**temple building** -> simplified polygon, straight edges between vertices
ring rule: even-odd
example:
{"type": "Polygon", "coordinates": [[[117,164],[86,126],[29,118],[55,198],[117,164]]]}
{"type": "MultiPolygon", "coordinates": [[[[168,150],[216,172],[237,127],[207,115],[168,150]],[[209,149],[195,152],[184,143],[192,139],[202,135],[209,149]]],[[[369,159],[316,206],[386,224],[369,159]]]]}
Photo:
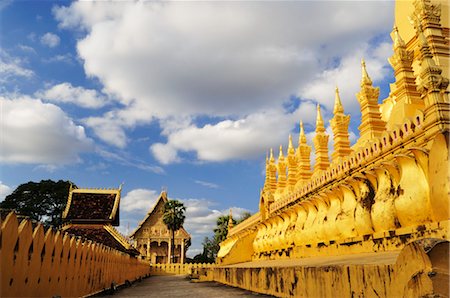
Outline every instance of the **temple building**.
{"type": "MultiPolygon", "coordinates": [[[[130,236],[134,241],[135,248],[139,251],[142,256],[149,260],[151,264],[156,264],[169,263],[171,258],[171,233],[163,221],[163,215],[164,205],[168,200],[166,191],[163,191],[156,202],[136,229],[130,236]]],[[[175,250],[173,258],[173,263],[184,263],[186,258],[186,250],[191,237],[183,227],[175,232],[175,250]]]]}
{"type": "Polygon", "coordinates": [[[121,187],[117,189],[92,189],[72,188],[69,189],[68,201],[62,216],[63,222],[62,230],[67,233],[82,237],[105,245],[117,250],[133,255],[138,255],[138,252],[132,246],[125,237],[118,232],[113,226],[119,226],[119,209],[121,193],[121,187]]]}

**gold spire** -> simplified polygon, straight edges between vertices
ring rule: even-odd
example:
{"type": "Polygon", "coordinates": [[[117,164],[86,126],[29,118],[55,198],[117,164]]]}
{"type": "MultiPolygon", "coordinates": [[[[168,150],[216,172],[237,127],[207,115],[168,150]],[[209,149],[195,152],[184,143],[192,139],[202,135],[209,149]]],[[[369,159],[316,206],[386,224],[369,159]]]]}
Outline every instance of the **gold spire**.
{"type": "Polygon", "coordinates": [[[268,164],[268,186],[267,190],[268,190],[272,193],[274,193],[276,191],[277,183],[277,176],[276,178],[277,172],[277,168],[275,164],[275,161],[273,153],[273,149],[271,147],[270,152],[270,154],[268,164]]]}
{"type": "Polygon", "coordinates": [[[420,98],[419,92],[417,91],[416,80],[412,66],[414,53],[408,50],[405,43],[401,37],[396,26],[394,26],[391,36],[393,43],[393,55],[388,60],[394,71],[395,79],[395,83],[390,85],[391,91],[388,99],[386,100],[392,102],[392,107],[389,113],[389,117],[386,117],[387,125],[387,129],[390,130],[403,123],[404,119],[411,117],[412,118],[418,110],[424,110],[423,102],[420,98]]]}
{"type": "Polygon", "coordinates": [[[372,85],[372,81],[369,76],[367,72],[366,65],[364,58],[362,58],[361,61],[362,75],[361,86],[364,85],[372,85]]]}
{"type": "Polygon", "coordinates": [[[290,152],[295,153],[295,151],[292,140],[292,136],[290,133],[289,136],[288,151],[288,155],[292,153],[290,152]]]}
{"type": "Polygon", "coordinates": [[[302,144],[307,144],[307,141],[306,136],[304,130],[303,122],[301,120],[300,122],[300,127],[299,142],[298,141],[299,146],[302,144]]]}
{"type": "Polygon", "coordinates": [[[357,147],[363,146],[366,142],[375,138],[379,138],[386,129],[386,123],[381,119],[381,115],[378,103],[378,99],[380,91],[378,87],[373,87],[372,82],[367,73],[364,60],[362,60],[362,69],[361,90],[356,95],[361,107],[361,115],[362,113],[361,125],[359,126],[360,136],[357,143],[357,147]]]}
{"type": "Polygon", "coordinates": [[[231,229],[232,229],[234,225],[233,222],[232,213],[232,209],[231,207],[229,213],[228,228],[228,233],[229,233],[231,229]]]}
{"type": "MultiPolygon", "coordinates": [[[[418,61],[420,62],[419,67],[419,76],[418,89],[424,101],[425,109],[425,118],[427,123],[434,123],[438,122],[443,123],[448,123],[450,122],[448,110],[449,96],[449,91],[447,90],[449,83],[449,79],[443,76],[442,73],[443,69],[435,61],[434,56],[431,50],[427,39],[424,34],[422,26],[420,21],[418,21],[416,26],[419,51],[418,61]]],[[[433,129],[426,132],[429,134],[433,133],[433,129]]],[[[444,127],[448,127],[446,125],[440,124],[444,127]]]]}
{"type": "Polygon", "coordinates": [[[394,26],[393,29],[393,33],[392,31],[393,38],[392,36],[394,48],[401,47],[406,47],[406,45],[405,43],[399,34],[397,26],[394,26]]]}
{"type": "Polygon", "coordinates": [[[296,180],[297,180],[296,185],[300,184],[300,185],[305,183],[309,180],[311,176],[310,161],[310,157],[311,147],[307,143],[307,141],[304,129],[303,123],[304,122],[300,121],[300,130],[298,146],[296,154],[298,163],[297,177],[296,180]]]}
{"type": "Polygon", "coordinates": [[[282,193],[284,191],[286,184],[287,177],[286,176],[286,163],[285,158],[283,152],[282,145],[280,145],[280,150],[278,160],[278,174],[277,187],[277,191],[278,193],[282,193]]]}
{"type": "Polygon", "coordinates": [[[295,151],[292,140],[292,136],[290,133],[289,137],[288,152],[287,158],[288,174],[287,183],[288,181],[288,186],[292,188],[294,187],[297,181],[297,158],[295,154],[295,151]]]}
{"type": "Polygon", "coordinates": [[[320,106],[318,103],[317,107],[317,111],[316,126],[316,132],[323,132],[325,131],[324,122],[321,113],[320,106]]]}
{"type": "Polygon", "coordinates": [[[274,159],[273,148],[270,148],[270,157],[269,158],[270,162],[274,162],[275,160],[274,159]]]}
{"type": "Polygon", "coordinates": [[[313,139],[314,143],[316,158],[314,169],[315,174],[322,170],[326,170],[329,166],[328,147],[328,140],[329,136],[325,133],[325,129],[323,120],[320,109],[320,104],[317,107],[317,115],[315,135],[313,139]]]}
{"type": "Polygon", "coordinates": [[[350,120],[350,116],[344,114],[344,109],[340,100],[338,87],[336,87],[336,91],[334,111],[334,116],[330,121],[330,125],[332,129],[333,133],[334,146],[334,150],[332,154],[332,161],[335,162],[340,158],[343,158],[351,153],[349,137],[348,128],[350,120]]]}
{"type": "Polygon", "coordinates": [[[279,161],[282,160],[284,161],[284,157],[282,145],[280,145],[279,150],[279,155],[278,159],[279,161]]]}
{"type": "Polygon", "coordinates": [[[334,111],[333,109],[334,114],[339,113],[344,113],[344,109],[342,105],[339,93],[339,90],[337,86],[336,85],[335,92],[335,98],[334,111]]]}
{"type": "Polygon", "coordinates": [[[269,187],[269,179],[270,175],[269,160],[268,155],[266,152],[265,167],[265,177],[264,186],[264,190],[267,190],[269,187]]]}

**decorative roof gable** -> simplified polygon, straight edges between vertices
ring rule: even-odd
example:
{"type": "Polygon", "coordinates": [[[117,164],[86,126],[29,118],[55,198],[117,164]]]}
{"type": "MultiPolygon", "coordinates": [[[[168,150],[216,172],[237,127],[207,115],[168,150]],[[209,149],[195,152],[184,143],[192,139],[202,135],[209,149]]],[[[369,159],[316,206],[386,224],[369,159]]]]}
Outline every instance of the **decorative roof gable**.
{"type": "Polygon", "coordinates": [[[115,226],[119,226],[119,208],[121,188],[117,189],[70,189],[69,193],[68,202],[64,212],[63,213],[63,222],[80,223],[109,223],[115,226]]]}
{"type": "MultiPolygon", "coordinates": [[[[162,191],[158,199],[152,207],[145,217],[140,223],[136,229],[131,233],[130,238],[134,238],[137,233],[139,233],[145,224],[150,222],[155,223],[162,221],[164,205],[168,200],[166,191],[162,191]]],[[[182,227],[178,231],[178,236],[175,237],[177,238],[190,238],[190,236],[188,232],[182,227]]]]}

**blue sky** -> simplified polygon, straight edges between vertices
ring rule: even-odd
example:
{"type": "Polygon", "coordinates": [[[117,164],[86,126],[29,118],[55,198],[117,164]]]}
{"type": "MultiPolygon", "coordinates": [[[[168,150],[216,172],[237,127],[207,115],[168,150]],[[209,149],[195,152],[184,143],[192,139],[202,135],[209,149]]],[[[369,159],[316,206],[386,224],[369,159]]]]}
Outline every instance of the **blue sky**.
{"type": "Polygon", "coordinates": [[[330,120],[335,88],[338,84],[345,111],[351,115],[351,138],[353,143],[358,136],[359,106],[354,94],[359,90],[360,58],[365,58],[370,76],[381,89],[380,101],[386,97],[394,76],[386,59],[392,54],[390,34],[393,24],[394,2],[372,1],[224,2],[131,2],[5,1],[0,4],[0,85],[2,145],[1,151],[0,200],[22,183],[44,179],[69,179],[81,187],[117,187],[123,182],[120,231],[131,232],[151,207],[161,189],[167,188],[170,198],[183,200],[187,208],[186,229],[193,235],[193,244],[188,255],[200,253],[202,237],[211,235],[217,215],[228,214],[229,207],[238,215],[246,210],[256,213],[264,175],[264,161],[267,150],[283,144],[286,148],[289,132],[298,137],[298,122],[303,120],[310,141],[314,129],[316,104],[320,102],[325,120],[330,120]]]}

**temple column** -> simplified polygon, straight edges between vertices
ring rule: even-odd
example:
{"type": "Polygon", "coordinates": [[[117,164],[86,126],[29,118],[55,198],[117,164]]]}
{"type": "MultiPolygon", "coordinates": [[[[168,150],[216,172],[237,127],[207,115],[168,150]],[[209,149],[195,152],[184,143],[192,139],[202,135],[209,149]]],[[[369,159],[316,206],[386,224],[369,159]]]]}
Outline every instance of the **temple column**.
{"type": "Polygon", "coordinates": [[[185,249],[185,243],[184,238],[181,243],[181,264],[184,264],[185,252],[184,253],[185,249]]]}
{"type": "Polygon", "coordinates": [[[170,264],[171,262],[171,250],[172,244],[171,239],[169,239],[168,244],[168,259],[167,263],[170,264]]]}

